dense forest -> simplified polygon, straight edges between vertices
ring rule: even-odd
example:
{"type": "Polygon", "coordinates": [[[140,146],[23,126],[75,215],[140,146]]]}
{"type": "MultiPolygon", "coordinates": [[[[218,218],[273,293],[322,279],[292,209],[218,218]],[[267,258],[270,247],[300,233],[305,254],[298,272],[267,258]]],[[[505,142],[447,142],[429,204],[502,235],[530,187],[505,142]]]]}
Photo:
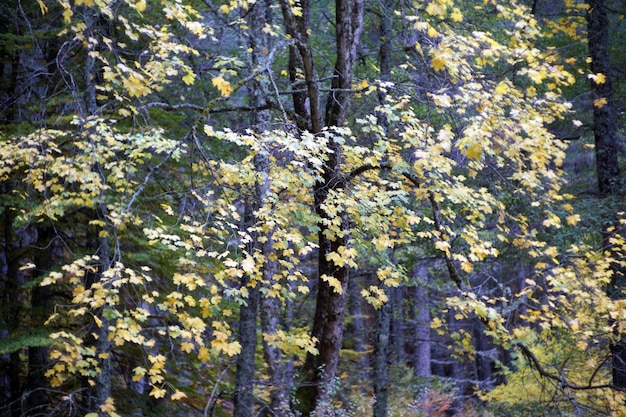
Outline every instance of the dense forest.
{"type": "Polygon", "coordinates": [[[626,3],[616,0],[2,0],[0,14],[0,416],[235,416],[374,416],[626,416],[626,217],[624,169],[626,93],[626,3]]]}

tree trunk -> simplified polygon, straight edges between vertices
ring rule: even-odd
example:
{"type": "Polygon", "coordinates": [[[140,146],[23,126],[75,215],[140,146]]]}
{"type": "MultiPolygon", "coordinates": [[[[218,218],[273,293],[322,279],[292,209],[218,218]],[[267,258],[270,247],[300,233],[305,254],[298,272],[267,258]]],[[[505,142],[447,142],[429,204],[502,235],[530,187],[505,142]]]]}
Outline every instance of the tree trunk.
{"type": "Polygon", "coordinates": [[[373,361],[373,385],[375,398],[375,402],[373,408],[373,417],[386,417],[388,413],[388,399],[389,377],[388,366],[389,356],[389,344],[391,309],[391,304],[388,302],[382,305],[376,312],[376,326],[373,361]]]}
{"type": "MultiPolygon", "coordinates": [[[[621,191],[622,180],[619,166],[615,106],[613,94],[610,54],[609,21],[605,4],[605,0],[589,0],[589,10],[587,14],[589,52],[591,60],[590,69],[593,74],[604,74],[605,82],[598,83],[592,80],[592,91],[594,100],[605,100],[604,105],[593,105],[594,123],[594,131],[596,158],[596,167],[598,178],[598,187],[600,195],[605,197],[618,195],[621,191]]],[[[619,389],[626,389],[626,341],[619,340],[611,345],[613,385],[619,389]]],[[[613,299],[623,299],[626,285],[626,279],[617,264],[613,264],[614,272],[609,290],[609,296],[613,299]]],[[[610,234],[607,230],[604,234],[606,241],[610,234]]]]}
{"type": "Polygon", "coordinates": [[[429,297],[427,285],[428,285],[428,269],[425,265],[421,265],[417,268],[416,275],[417,284],[414,288],[414,298],[417,310],[416,313],[415,336],[416,340],[415,345],[415,375],[422,377],[428,377],[432,376],[431,365],[431,333],[430,322],[431,322],[429,297]]]}
{"type": "MultiPolygon", "coordinates": [[[[393,304],[389,301],[383,304],[376,312],[376,326],[373,363],[373,388],[375,399],[373,410],[373,417],[387,417],[388,411],[388,402],[390,343],[391,317],[393,310],[393,304]]],[[[393,12],[393,6],[390,1],[383,1],[379,10],[380,23],[380,41],[378,61],[381,80],[386,81],[391,80],[391,28],[393,12]]],[[[379,112],[377,116],[377,122],[387,133],[388,129],[388,121],[385,113],[379,112]]],[[[378,93],[379,105],[384,105],[386,100],[386,92],[381,88],[378,93]]],[[[397,292],[392,288],[386,288],[387,292],[397,292]]]]}
{"type": "MultiPolygon", "coordinates": [[[[367,349],[367,344],[366,325],[363,316],[363,311],[362,306],[363,298],[359,290],[359,283],[354,279],[348,280],[348,294],[347,307],[349,318],[346,328],[346,336],[350,338],[348,348],[353,349],[358,355],[358,360],[357,364],[358,368],[364,371],[368,369],[369,363],[367,349]]],[[[364,378],[368,375],[363,374],[364,378]]],[[[348,345],[347,339],[345,345],[348,345]]]]}
{"type": "MultiPolygon", "coordinates": [[[[254,361],[256,349],[256,332],[257,328],[256,323],[258,306],[259,290],[259,284],[254,282],[254,287],[248,287],[248,298],[244,301],[247,303],[240,307],[239,330],[239,341],[241,345],[241,351],[237,358],[237,366],[235,378],[234,411],[234,417],[253,417],[254,396],[253,391],[254,387],[254,383],[253,379],[255,370],[254,361]]],[[[242,283],[242,286],[247,286],[250,281],[249,275],[242,283]]]]}
{"type": "Polygon", "coordinates": [[[613,94],[610,57],[609,21],[604,0],[589,0],[590,9],[587,15],[588,27],[588,42],[591,61],[590,66],[592,74],[602,74],[606,77],[605,82],[597,83],[592,81],[592,91],[594,100],[606,99],[605,105],[593,105],[594,123],[594,132],[597,170],[599,191],[602,196],[613,195],[619,193],[621,184],[620,170],[618,160],[618,151],[615,106],[613,94]]]}
{"type": "MultiPolygon", "coordinates": [[[[48,388],[47,379],[44,374],[49,362],[47,346],[29,346],[28,351],[28,365],[27,388],[28,393],[27,406],[29,414],[35,414],[44,412],[49,402],[46,390],[48,388]]],[[[45,248],[34,252],[33,257],[36,262],[38,271],[42,274],[49,272],[62,255],[59,254],[55,232],[51,226],[38,231],[37,242],[37,247],[45,248]]],[[[43,327],[45,322],[51,313],[51,294],[49,286],[35,286],[31,292],[31,321],[33,326],[37,328],[43,327]]]]}
{"type": "MultiPolygon", "coordinates": [[[[239,325],[239,339],[243,349],[237,359],[234,404],[234,417],[250,417],[254,415],[254,383],[255,357],[257,342],[257,317],[260,302],[266,317],[261,318],[263,332],[274,333],[278,330],[278,299],[261,299],[260,285],[271,285],[278,266],[270,257],[274,245],[270,233],[263,240],[259,239],[259,232],[254,232],[249,249],[250,254],[261,252],[265,263],[262,267],[262,282],[253,282],[253,288],[249,285],[251,277],[247,276],[242,285],[247,286],[249,294],[245,305],[241,306],[239,325]]],[[[262,55],[271,48],[271,38],[262,31],[271,21],[271,9],[267,0],[260,0],[253,5],[248,15],[248,23],[251,30],[247,45],[252,52],[250,57],[252,70],[263,64],[262,55]]],[[[258,217],[258,212],[266,203],[271,192],[270,175],[271,160],[266,150],[262,148],[254,157],[255,170],[258,176],[252,201],[248,206],[247,226],[254,228],[266,220],[258,217]]],[[[264,356],[267,362],[271,380],[271,402],[270,407],[275,415],[281,415],[281,411],[289,411],[285,399],[281,350],[264,343],[264,356]]],[[[252,107],[258,107],[266,104],[269,89],[267,80],[259,78],[252,83],[249,96],[252,107]]],[[[253,113],[251,123],[258,132],[268,128],[270,116],[267,110],[253,113]]]]}
{"type": "MultiPolygon", "coordinates": [[[[349,268],[345,265],[339,266],[328,260],[326,256],[337,251],[341,246],[348,248],[349,234],[349,223],[344,213],[342,217],[339,236],[329,236],[328,223],[331,218],[323,208],[328,199],[330,190],[340,190],[346,188],[341,169],[341,144],[331,140],[327,163],[322,181],[315,185],[313,192],[315,208],[320,219],[318,266],[318,291],[312,333],[319,341],[318,356],[308,355],[302,370],[303,381],[296,394],[298,410],[305,416],[310,415],[316,407],[329,403],[330,389],[335,376],[342,342],[349,268]],[[337,280],[341,289],[336,292],[323,277],[327,276],[337,280]]],[[[357,47],[362,29],[363,0],[337,0],[335,4],[336,10],[336,60],[333,80],[326,104],[325,119],[326,126],[342,126],[345,120],[350,101],[350,91],[357,47]]],[[[305,0],[300,3],[304,15],[299,18],[293,16],[289,2],[282,1],[281,6],[288,34],[295,39],[295,47],[298,51],[299,58],[290,60],[290,66],[301,64],[307,91],[307,106],[303,106],[302,98],[294,96],[294,107],[297,114],[309,116],[309,126],[313,134],[321,133],[322,127],[319,106],[319,88],[316,82],[312,55],[308,40],[310,4],[305,0]]]]}

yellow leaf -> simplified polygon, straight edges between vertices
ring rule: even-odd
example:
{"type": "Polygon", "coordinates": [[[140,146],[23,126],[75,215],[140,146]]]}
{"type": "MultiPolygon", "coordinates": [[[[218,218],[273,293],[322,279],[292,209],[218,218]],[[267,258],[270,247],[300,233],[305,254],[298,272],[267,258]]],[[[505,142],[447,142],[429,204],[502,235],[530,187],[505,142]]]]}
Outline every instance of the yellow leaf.
{"type": "Polygon", "coordinates": [[[428,5],[426,9],[426,12],[432,16],[440,16],[444,15],[445,11],[443,7],[438,3],[434,1],[431,1],[428,5]]]}
{"type": "Polygon", "coordinates": [[[199,348],[198,359],[203,362],[208,362],[210,358],[210,354],[208,348],[204,347],[199,348]]]}
{"type": "Polygon", "coordinates": [[[192,352],[194,348],[194,344],[189,342],[184,342],[182,343],[181,344],[181,350],[187,353],[188,353],[192,352]]]}
{"type": "Polygon", "coordinates": [[[444,241],[439,241],[435,242],[435,247],[439,250],[444,252],[448,255],[450,254],[449,249],[450,249],[450,245],[448,242],[444,241]]]}
{"type": "Polygon", "coordinates": [[[467,147],[465,151],[467,157],[471,159],[479,159],[482,154],[482,150],[480,145],[475,143],[467,147]]]}
{"type": "Polygon", "coordinates": [[[343,293],[343,289],[341,283],[337,278],[324,274],[321,277],[322,280],[328,283],[335,293],[341,294],[343,293]]]}
{"type": "Polygon", "coordinates": [[[299,17],[303,16],[303,12],[301,7],[297,6],[292,6],[291,8],[294,16],[299,17]]]}
{"type": "Polygon", "coordinates": [[[136,3],[135,2],[135,7],[138,12],[141,13],[145,11],[146,7],[146,2],[143,0],[141,0],[136,3]]]}
{"type": "Polygon", "coordinates": [[[566,221],[568,225],[575,225],[581,220],[581,216],[578,214],[574,214],[567,217],[566,221]]]}
{"type": "Polygon", "coordinates": [[[194,83],[196,76],[193,71],[192,71],[189,69],[186,70],[186,75],[182,77],[182,80],[185,84],[190,85],[194,83]]]}
{"type": "Polygon", "coordinates": [[[434,57],[431,63],[431,67],[436,71],[440,71],[445,69],[445,60],[440,57],[434,57]]]}
{"type": "Polygon", "coordinates": [[[123,85],[126,90],[131,97],[141,97],[149,94],[152,90],[146,84],[139,76],[132,75],[127,78],[123,80],[123,85]]]}
{"type": "Polygon", "coordinates": [[[439,94],[441,95],[436,94],[432,94],[431,96],[435,105],[439,107],[450,107],[452,103],[451,100],[450,96],[446,94],[439,94]]]}
{"type": "Polygon", "coordinates": [[[73,16],[73,12],[71,8],[70,7],[66,7],[64,10],[63,14],[64,22],[66,23],[70,23],[71,21],[71,17],[73,16]]]}
{"type": "Polygon", "coordinates": [[[499,95],[503,95],[507,93],[509,91],[509,87],[507,83],[505,81],[501,81],[496,87],[495,89],[495,93],[499,95]]]}
{"type": "Polygon", "coordinates": [[[253,258],[249,255],[247,255],[247,257],[242,261],[241,265],[243,270],[248,273],[251,273],[255,271],[255,262],[253,258]]]}
{"type": "Polygon", "coordinates": [[[594,107],[601,108],[605,106],[608,102],[606,98],[604,97],[594,100],[594,104],[593,102],[594,107]]]}
{"type": "Polygon", "coordinates": [[[455,8],[451,14],[450,16],[453,21],[456,22],[462,22],[463,20],[463,16],[462,14],[458,8],[455,8]]]}
{"type": "Polygon", "coordinates": [[[154,386],[149,395],[157,399],[160,398],[164,398],[165,396],[166,391],[163,389],[154,386]]]}
{"type": "Polygon", "coordinates": [[[606,77],[605,75],[601,73],[596,73],[598,74],[588,74],[588,78],[592,79],[593,80],[595,84],[604,84],[606,81],[606,77]]]}
{"type": "Polygon", "coordinates": [[[231,84],[222,77],[221,76],[213,78],[212,83],[220,92],[223,96],[227,97],[230,96],[233,90],[231,84]]]}
{"type": "Polygon", "coordinates": [[[171,395],[171,399],[175,401],[183,398],[187,398],[187,396],[185,393],[178,390],[173,394],[171,395]]]}
{"type": "Polygon", "coordinates": [[[471,273],[473,270],[473,265],[471,262],[467,261],[463,261],[461,264],[461,268],[464,272],[469,273],[471,273]]]}
{"type": "Polygon", "coordinates": [[[114,399],[110,397],[105,400],[105,403],[100,405],[100,407],[99,407],[101,411],[110,415],[116,414],[115,413],[116,409],[114,403],[114,399]]]}
{"type": "Polygon", "coordinates": [[[44,2],[41,0],[37,0],[38,4],[39,4],[42,15],[45,15],[48,11],[48,9],[44,2]]]}

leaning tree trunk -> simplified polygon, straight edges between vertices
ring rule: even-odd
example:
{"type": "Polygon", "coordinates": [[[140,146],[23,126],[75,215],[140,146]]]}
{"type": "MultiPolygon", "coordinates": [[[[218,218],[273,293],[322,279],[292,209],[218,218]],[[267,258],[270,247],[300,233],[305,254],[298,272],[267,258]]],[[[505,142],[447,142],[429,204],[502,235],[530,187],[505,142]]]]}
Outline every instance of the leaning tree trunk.
{"type": "MultiPolygon", "coordinates": [[[[601,82],[597,78],[592,81],[592,91],[595,102],[593,107],[596,160],[599,194],[604,197],[616,196],[621,193],[621,185],[622,181],[619,166],[615,106],[614,102],[611,71],[610,54],[609,21],[606,8],[605,0],[589,0],[589,10],[587,16],[589,53],[591,60],[590,69],[593,74],[603,74],[605,79],[601,82]]],[[[626,389],[626,343],[622,340],[618,340],[611,345],[612,363],[612,373],[613,385],[619,389],[626,389]]],[[[626,277],[615,262],[613,266],[614,272],[609,290],[609,296],[613,299],[624,299],[624,288],[626,288],[626,277]]],[[[611,233],[607,230],[604,234],[607,245],[608,238],[611,233]]],[[[616,333],[618,339],[622,336],[616,333]]]]}

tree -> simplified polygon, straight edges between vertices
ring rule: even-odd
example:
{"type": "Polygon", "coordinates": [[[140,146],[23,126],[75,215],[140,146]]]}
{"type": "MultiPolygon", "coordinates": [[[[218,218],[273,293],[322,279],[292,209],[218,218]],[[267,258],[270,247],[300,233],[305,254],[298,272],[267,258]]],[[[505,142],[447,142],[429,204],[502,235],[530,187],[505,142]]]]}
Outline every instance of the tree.
{"type": "MultiPolygon", "coordinates": [[[[588,30],[588,37],[593,103],[593,130],[595,143],[596,167],[598,179],[598,189],[601,196],[608,197],[622,195],[622,181],[618,157],[618,144],[613,86],[613,79],[610,56],[609,21],[606,2],[602,1],[589,1],[589,9],[587,14],[588,30]]],[[[617,327],[615,331],[617,340],[611,347],[612,359],[612,372],[613,384],[620,389],[626,388],[626,346],[621,339],[620,332],[617,327]]],[[[623,298],[624,279],[621,267],[616,263],[613,270],[613,276],[609,289],[609,293],[612,299],[617,300],[623,298]]],[[[613,226],[608,226],[604,232],[607,247],[611,245],[611,238],[613,226]]],[[[613,321],[613,327],[618,325],[613,321]]]]}

